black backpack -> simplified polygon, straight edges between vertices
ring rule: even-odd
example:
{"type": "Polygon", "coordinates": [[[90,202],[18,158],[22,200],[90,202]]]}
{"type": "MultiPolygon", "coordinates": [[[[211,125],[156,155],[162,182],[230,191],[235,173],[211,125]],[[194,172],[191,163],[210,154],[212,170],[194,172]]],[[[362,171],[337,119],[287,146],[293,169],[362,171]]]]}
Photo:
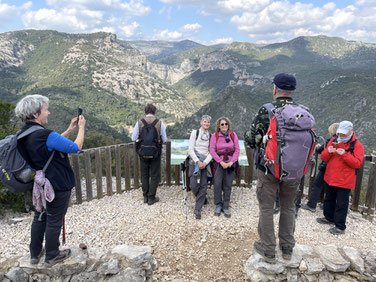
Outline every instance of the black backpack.
{"type": "MultiPolygon", "coordinates": [[[[38,130],[44,129],[43,127],[35,125],[20,134],[19,132],[15,135],[10,135],[0,141],[0,180],[3,185],[10,191],[15,193],[20,192],[25,192],[33,189],[35,170],[30,167],[24,159],[19,152],[17,148],[17,141],[21,139],[38,130]]],[[[52,159],[55,152],[54,150],[43,169],[45,171],[52,159]]]]}
{"type": "Polygon", "coordinates": [[[157,158],[161,155],[162,147],[162,143],[159,135],[157,130],[155,126],[159,120],[155,119],[151,124],[147,123],[145,119],[140,120],[143,124],[143,125],[139,135],[139,139],[136,142],[136,150],[140,157],[147,159],[157,158]]]}

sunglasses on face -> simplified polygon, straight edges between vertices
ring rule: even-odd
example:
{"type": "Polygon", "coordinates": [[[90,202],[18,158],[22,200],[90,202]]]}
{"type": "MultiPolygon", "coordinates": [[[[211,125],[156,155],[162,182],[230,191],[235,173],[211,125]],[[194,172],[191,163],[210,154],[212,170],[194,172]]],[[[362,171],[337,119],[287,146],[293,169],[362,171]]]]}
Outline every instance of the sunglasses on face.
{"type": "Polygon", "coordinates": [[[227,126],[229,124],[227,123],[221,123],[220,126],[227,126]]]}

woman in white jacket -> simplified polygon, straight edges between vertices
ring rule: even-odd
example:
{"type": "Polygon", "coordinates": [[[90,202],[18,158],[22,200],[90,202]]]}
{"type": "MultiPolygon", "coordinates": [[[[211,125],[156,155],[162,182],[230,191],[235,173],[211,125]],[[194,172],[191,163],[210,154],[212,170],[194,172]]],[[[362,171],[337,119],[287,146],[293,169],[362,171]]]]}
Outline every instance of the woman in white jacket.
{"type": "Polygon", "coordinates": [[[209,147],[211,134],[209,132],[211,116],[207,115],[203,115],[200,122],[201,127],[197,130],[193,130],[190,136],[189,147],[189,154],[190,158],[189,165],[189,171],[188,175],[190,178],[190,187],[192,191],[196,198],[196,201],[194,213],[196,219],[201,219],[201,212],[202,206],[206,203],[207,179],[209,177],[211,177],[211,170],[209,164],[212,158],[209,152],[209,147]],[[200,183],[198,183],[197,179],[200,172],[200,183]]]}

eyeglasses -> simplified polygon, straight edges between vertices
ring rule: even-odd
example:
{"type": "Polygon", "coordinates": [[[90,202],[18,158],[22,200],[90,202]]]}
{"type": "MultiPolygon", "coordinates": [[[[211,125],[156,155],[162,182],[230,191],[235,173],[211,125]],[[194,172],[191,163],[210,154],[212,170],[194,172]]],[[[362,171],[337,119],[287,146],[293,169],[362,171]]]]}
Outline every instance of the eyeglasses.
{"type": "Polygon", "coordinates": [[[220,126],[227,126],[229,124],[227,123],[221,123],[220,126]]]}

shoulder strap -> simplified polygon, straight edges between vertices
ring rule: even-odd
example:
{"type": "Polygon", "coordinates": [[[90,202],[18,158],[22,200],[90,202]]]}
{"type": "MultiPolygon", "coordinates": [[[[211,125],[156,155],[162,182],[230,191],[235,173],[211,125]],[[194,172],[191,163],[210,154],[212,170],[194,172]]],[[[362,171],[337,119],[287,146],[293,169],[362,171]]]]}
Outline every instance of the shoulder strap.
{"type": "Polygon", "coordinates": [[[144,118],[140,120],[142,121],[140,122],[142,122],[144,126],[147,126],[148,124],[144,118]]]}
{"type": "Polygon", "coordinates": [[[155,126],[158,122],[160,120],[156,119],[151,123],[151,126],[155,127],[155,126]]]}
{"type": "Polygon", "coordinates": [[[196,139],[195,140],[197,141],[199,134],[199,129],[197,129],[196,132],[196,139]]]}
{"type": "Polygon", "coordinates": [[[219,136],[219,131],[217,131],[216,134],[216,142],[218,142],[219,136]]]}
{"type": "Polygon", "coordinates": [[[344,151],[348,152],[353,153],[355,145],[355,144],[357,141],[357,139],[356,139],[350,143],[350,147],[344,151]]]}
{"type": "Polygon", "coordinates": [[[271,119],[275,112],[275,106],[271,103],[267,103],[262,106],[268,111],[269,117],[269,119],[271,119]]]}
{"type": "Polygon", "coordinates": [[[49,158],[47,162],[43,168],[43,172],[44,174],[47,169],[49,165],[52,160],[55,153],[55,150],[54,150],[49,158]]]}
{"type": "Polygon", "coordinates": [[[41,126],[37,125],[33,125],[22,133],[21,134],[17,134],[17,140],[21,139],[30,134],[38,130],[40,130],[45,129],[41,126]]]}
{"type": "Polygon", "coordinates": [[[235,143],[234,140],[234,134],[231,130],[230,132],[230,136],[233,142],[234,143],[235,143]]]}

